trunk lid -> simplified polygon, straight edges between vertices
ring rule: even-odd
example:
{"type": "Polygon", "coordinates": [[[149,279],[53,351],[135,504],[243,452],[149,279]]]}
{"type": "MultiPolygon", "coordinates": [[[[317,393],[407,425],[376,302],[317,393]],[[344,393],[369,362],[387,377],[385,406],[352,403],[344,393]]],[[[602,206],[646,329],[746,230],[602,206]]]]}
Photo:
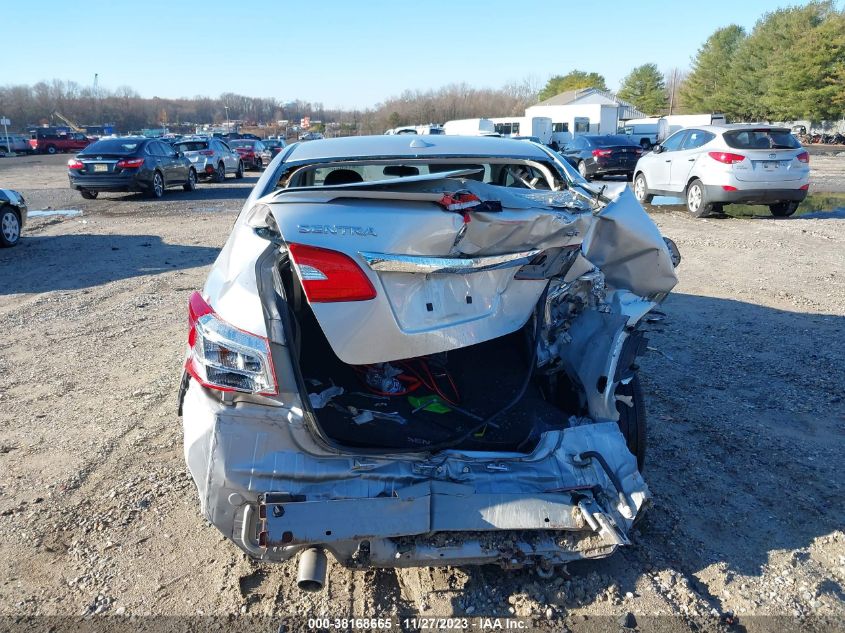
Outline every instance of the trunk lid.
{"type": "MultiPolygon", "coordinates": [[[[543,279],[519,279],[516,272],[545,248],[578,247],[592,216],[548,207],[545,202],[532,199],[539,191],[521,195],[473,181],[437,180],[426,183],[407,183],[390,191],[351,187],[330,189],[296,190],[281,193],[272,200],[272,212],[286,242],[343,253],[357,265],[375,289],[375,298],[360,301],[312,302],[311,307],[335,354],[345,363],[357,365],[416,357],[483,342],[516,331],[527,322],[546,283],[543,279]],[[447,211],[437,203],[445,192],[471,189],[480,199],[501,202],[502,211],[462,213],[447,211]]],[[[298,265],[294,266],[300,279],[314,272],[298,265]]],[[[542,192],[546,196],[572,197],[568,192],[542,192]]]]}
{"type": "Polygon", "coordinates": [[[797,180],[806,177],[808,170],[807,164],[799,161],[796,156],[804,150],[785,149],[751,150],[737,150],[740,154],[744,155],[746,160],[734,164],[733,167],[737,180],[747,182],[788,181],[797,180]]]}

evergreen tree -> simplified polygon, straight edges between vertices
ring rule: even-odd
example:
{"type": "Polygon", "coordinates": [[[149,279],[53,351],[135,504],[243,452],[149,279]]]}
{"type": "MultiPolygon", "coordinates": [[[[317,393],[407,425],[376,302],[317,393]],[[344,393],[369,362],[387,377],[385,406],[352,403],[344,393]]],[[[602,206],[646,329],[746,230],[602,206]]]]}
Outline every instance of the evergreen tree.
{"type": "Polygon", "coordinates": [[[619,97],[631,103],[638,109],[647,114],[658,114],[667,108],[667,97],[663,75],[659,71],[656,64],[650,63],[635,68],[623,79],[621,88],[618,93],[619,97]]]}
{"type": "Polygon", "coordinates": [[[738,47],[747,38],[741,26],[731,25],[717,30],[709,37],[698,51],[692,62],[692,69],[686,79],[680,92],[681,102],[684,108],[691,112],[718,112],[724,109],[727,81],[731,72],[732,60],[738,47]]]}
{"type": "Polygon", "coordinates": [[[566,91],[585,88],[595,88],[603,90],[607,90],[606,81],[604,77],[597,73],[593,72],[589,73],[578,70],[574,70],[564,75],[557,75],[550,78],[545,86],[538,95],[538,99],[542,101],[566,91]]]}

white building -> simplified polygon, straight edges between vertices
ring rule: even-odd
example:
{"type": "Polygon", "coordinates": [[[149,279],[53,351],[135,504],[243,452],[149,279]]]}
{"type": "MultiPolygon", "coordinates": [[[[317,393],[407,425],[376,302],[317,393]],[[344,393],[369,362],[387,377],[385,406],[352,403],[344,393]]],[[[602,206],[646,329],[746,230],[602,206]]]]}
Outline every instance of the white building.
{"type": "Polygon", "coordinates": [[[630,119],[642,118],[646,115],[612,93],[594,88],[584,88],[561,93],[526,109],[525,117],[549,117],[552,121],[553,129],[552,140],[560,144],[570,140],[575,134],[615,134],[621,123],[630,119]]]}

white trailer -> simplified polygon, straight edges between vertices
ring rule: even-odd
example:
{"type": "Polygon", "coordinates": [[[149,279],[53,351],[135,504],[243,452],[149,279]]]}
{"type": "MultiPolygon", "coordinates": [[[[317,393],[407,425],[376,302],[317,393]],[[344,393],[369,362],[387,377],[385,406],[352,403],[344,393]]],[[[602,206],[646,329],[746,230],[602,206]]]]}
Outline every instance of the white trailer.
{"type": "Polygon", "coordinates": [[[658,125],[657,140],[661,141],[677,131],[689,127],[708,125],[726,125],[726,119],[724,115],[719,113],[712,113],[710,114],[669,115],[659,118],[658,125]]]}
{"type": "Polygon", "coordinates": [[[489,119],[493,122],[495,132],[501,136],[506,137],[535,137],[540,143],[549,144],[552,140],[552,119],[548,117],[499,117],[489,119]]]}
{"type": "Polygon", "coordinates": [[[478,136],[495,136],[497,135],[493,121],[486,118],[475,118],[473,119],[467,119],[447,121],[443,126],[443,133],[447,135],[478,136]]]}

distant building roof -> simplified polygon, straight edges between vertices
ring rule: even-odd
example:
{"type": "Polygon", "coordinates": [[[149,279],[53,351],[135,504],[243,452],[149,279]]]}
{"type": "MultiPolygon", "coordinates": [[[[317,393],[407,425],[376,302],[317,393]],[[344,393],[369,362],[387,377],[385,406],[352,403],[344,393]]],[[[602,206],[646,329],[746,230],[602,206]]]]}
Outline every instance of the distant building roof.
{"type": "Polygon", "coordinates": [[[556,106],[573,104],[588,96],[594,95],[598,95],[608,100],[609,104],[614,104],[620,109],[619,120],[626,120],[634,118],[644,118],[648,115],[640,111],[632,104],[621,99],[615,94],[610,92],[591,87],[566,91],[540,102],[531,107],[542,106],[556,106]]]}

